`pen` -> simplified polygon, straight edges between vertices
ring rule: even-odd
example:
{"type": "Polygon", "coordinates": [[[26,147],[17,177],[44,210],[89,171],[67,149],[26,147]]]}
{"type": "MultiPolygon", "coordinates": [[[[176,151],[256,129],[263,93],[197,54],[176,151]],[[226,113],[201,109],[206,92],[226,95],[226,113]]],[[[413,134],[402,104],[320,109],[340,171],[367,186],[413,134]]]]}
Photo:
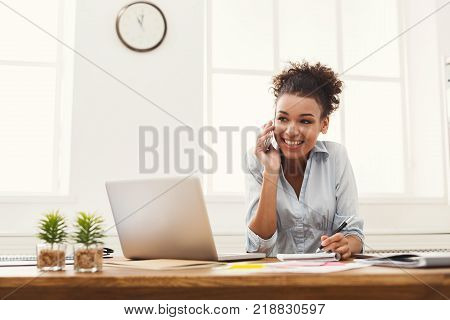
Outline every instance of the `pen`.
{"type": "MultiPolygon", "coordinates": [[[[344,229],[353,218],[355,216],[351,216],[345,220],[336,230],[333,234],[333,235],[337,233],[338,233],[344,229]]],[[[320,246],[316,251],[316,253],[320,252],[323,248],[323,247],[321,244],[320,246]]]]}

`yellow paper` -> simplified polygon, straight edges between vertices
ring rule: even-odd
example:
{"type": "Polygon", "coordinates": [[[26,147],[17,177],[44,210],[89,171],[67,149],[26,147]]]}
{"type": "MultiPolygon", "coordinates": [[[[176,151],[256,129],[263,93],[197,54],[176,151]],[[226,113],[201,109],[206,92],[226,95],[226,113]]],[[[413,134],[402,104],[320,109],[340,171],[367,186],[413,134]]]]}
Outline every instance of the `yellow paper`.
{"type": "Polygon", "coordinates": [[[235,264],[230,266],[229,269],[260,269],[265,267],[265,265],[263,264],[235,264]]]}

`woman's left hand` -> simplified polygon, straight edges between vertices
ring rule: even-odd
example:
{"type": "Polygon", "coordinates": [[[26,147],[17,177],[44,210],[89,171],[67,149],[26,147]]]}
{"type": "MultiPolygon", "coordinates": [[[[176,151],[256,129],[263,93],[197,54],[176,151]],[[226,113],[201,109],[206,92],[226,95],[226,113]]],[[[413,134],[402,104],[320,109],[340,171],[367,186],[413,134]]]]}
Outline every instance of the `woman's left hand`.
{"type": "Polygon", "coordinates": [[[351,250],[349,246],[349,242],[347,238],[341,233],[337,233],[329,237],[329,236],[325,235],[321,236],[321,244],[324,248],[322,250],[326,252],[330,251],[339,253],[341,255],[342,259],[348,259],[351,255],[351,250]]]}

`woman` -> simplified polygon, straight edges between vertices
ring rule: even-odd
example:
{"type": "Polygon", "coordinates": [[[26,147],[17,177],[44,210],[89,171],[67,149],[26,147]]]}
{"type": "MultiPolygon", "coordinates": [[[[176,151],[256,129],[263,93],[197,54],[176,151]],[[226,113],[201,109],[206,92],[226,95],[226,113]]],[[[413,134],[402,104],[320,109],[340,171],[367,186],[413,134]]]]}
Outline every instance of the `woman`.
{"type": "Polygon", "coordinates": [[[351,165],[344,147],[338,143],[326,141],[317,141],[319,133],[325,134],[328,130],[330,114],[338,108],[342,83],[331,69],[319,63],[312,65],[304,63],[291,63],[289,68],[273,78],[273,86],[276,102],[275,119],[265,124],[258,138],[256,148],[247,155],[247,188],[249,204],[247,215],[247,252],[264,252],[269,256],[275,256],[279,253],[313,253],[322,244],[324,251],[339,252],[344,260],[353,254],[361,252],[363,247],[363,220],[359,218],[357,205],[358,199],[356,185],[351,165]],[[340,224],[352,215],[352,221],[339,233],[333,234],[340,224]],[[268,149],[268,143],[273,135],[274,140],[268,149]]]}

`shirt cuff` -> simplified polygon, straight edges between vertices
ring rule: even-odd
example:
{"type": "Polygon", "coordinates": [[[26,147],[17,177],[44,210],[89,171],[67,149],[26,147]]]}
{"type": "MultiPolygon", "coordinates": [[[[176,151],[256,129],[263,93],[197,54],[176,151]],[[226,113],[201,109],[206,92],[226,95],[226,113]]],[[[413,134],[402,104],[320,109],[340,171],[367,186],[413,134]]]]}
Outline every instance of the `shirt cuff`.
{"type": "Polygon", "coordinates": [[[343,232],[344,236],[344,237],[351,236],[356,236],[361,242],[361,251],[358,253],[364,253],[364,236],[357,232],[353,232],[349,231],[351,232],[343,232]]]}
{"type": "Polygon", "coordinates": [[[275,230],[275,233],[268,239],[263,239],[256,234],[248,227],[247,228],[247,252],[262,252],[267,254],[272,250],[275,245],[277,238],[277,230],[275,230]]]}

